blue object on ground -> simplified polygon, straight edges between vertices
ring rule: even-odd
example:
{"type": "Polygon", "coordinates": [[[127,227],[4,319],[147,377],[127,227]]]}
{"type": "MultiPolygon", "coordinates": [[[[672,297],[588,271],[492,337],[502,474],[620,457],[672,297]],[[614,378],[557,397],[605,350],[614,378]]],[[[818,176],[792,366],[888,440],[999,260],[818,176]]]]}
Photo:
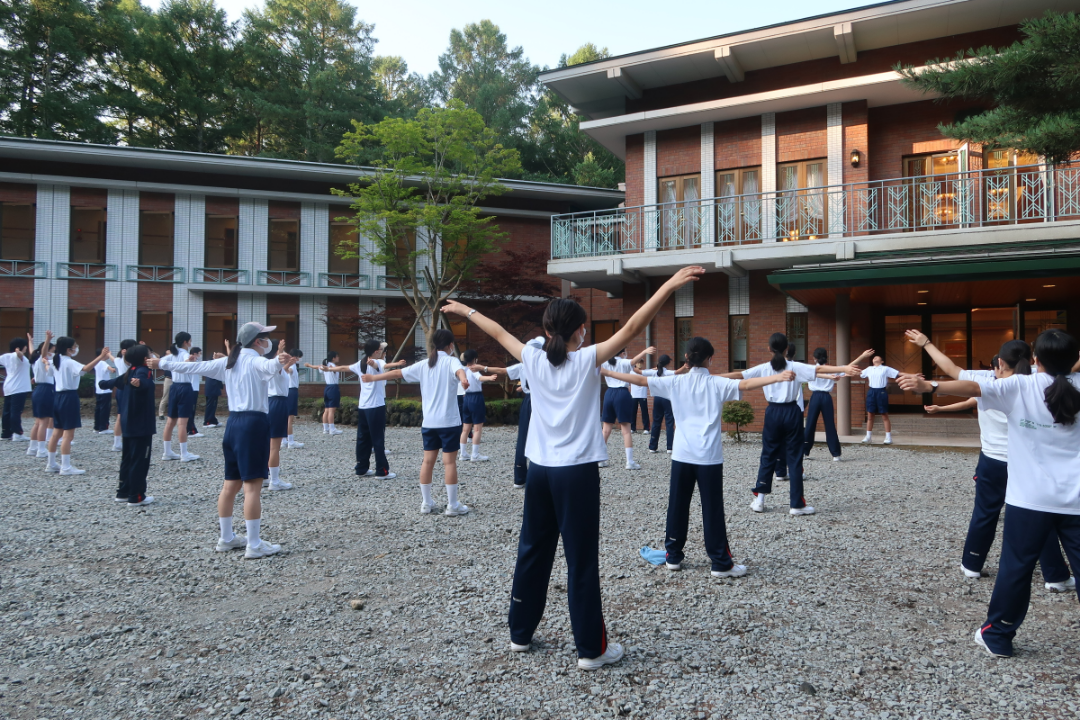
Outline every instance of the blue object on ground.
{"type": "Polygon", "coordinates": [[[652,565],[663,565],[666,561],[666,550],[654,549],[648,546],[641,547],[640,553],[641,557],[652,565]]]}

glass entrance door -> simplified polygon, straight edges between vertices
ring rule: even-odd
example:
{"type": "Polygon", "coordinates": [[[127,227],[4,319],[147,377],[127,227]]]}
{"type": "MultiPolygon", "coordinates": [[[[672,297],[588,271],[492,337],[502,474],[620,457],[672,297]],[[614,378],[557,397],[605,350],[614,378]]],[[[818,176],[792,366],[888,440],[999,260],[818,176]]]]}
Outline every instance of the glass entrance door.
{"type": "MultiPolygon", "coordinates": [[[[885,364],[894,368],[902,373],[917,374],[922,372],[922,350],[907,340],[904,334],[907,329],[918,329],[922,327],[923,317],[919,315],[894,315],[885,317],[885,353],[883,357],[885,364]]],[[[923,406],[923,395],[900,392],[898,387],[891,383],[888,385],[890,406],[923,406]]]]}

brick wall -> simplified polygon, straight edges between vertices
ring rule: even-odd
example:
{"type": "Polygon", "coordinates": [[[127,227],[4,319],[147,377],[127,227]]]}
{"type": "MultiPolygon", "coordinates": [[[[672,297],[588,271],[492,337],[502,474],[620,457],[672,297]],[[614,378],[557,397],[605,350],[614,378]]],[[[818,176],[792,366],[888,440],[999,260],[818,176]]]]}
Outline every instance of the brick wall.
{"type": "Polygon", "coordinates": [[[36,200],[37,190],[36,185],[28,184],[0,183],[0,202],[20,204],[35,204],[36,200]]]}
{"type": "Polygon", "coordinates": [[[268,201],[268,217],[274,219],[300,219],[301,208],[301,204],[296,202],[268,201]]]}
{"type": "Polygon", "coordinates": [[[700,173],[701,163],[700,124],[688,127],[657,132],[657,177],[663,177],[700,173]]]}
{"type": "Polygon", "coordinates": [[[829,182],[834,184],[839,182],[848,183],[864,182],[869,179],[869,169],[872,158],[869,153],[868,138],[868,109],[866,101],[842,103],[843,147],[842,166],[844,170],[843,178],[830,178],[829,182]],[[861,160],[857,168],[851,166],[850,162],[851,152],[856,149],[860,150],[861,160]]]}
{"type": "Polygon", "coordinates": [[[827,133],[827,108],[823,106],[776,114],[777,163],[785,163],[827,157],[828,152],[827,133]]]}
{"type": "Polygon", "coordinates": [[[139,197],[139,207],[140,211],[156,212],[174,212],[175,206],[175,195],[168,193],[158,193],[140,192],[139,197]]]}
{"type": "Polygon", "coordinates": [[[138,310],[144,312],[171,312],[173,308],[173,287],[171,283],[138,282],[138,310]]]}
{"type": "Polygon", "coordinates": [[[239,216],[239,202],[238,198],[228,198],[207,196],[205,199],[205,211],[207,215],[239,216]]]}
{"type": "MultiPolygon", "coordinates": [[[[100,310],[105,309],[105,282],[90,280],[67,280],[68,296],[68,308],[72,310],[100,310]]],[[[125,312],[134,309],[124,309],[125,312]]]]}
{"type": "Polygon", "coordinates": [[[644,201],[643,189],[644,175],[644,134],[628,135],[625,140],[626,146],[625,174],[626,182],[626,196],[625,205],[630,208],[642,205],[644,201]]]}
{"type": "Polygon", "coordinates": [[[761,165],[761,120],[759,116],[738,119],[716,123],[714,127],[715,159],[716,170],[734,169],[744,167],[753,167],[761,165]]]}
{"type": "Polygon", "coordinates": [[[34,280],[26,278],[0,278],[0,303],[3,307],[22,308],[34,308],[34,280]]]}
{"type": "MultiPolygon", "coordinates": [[[[941,102],[929,100],[899,105],[870,108],[868,112],[869,130],[869,148],[867,165],[870,180],[897,178],[903,176],[903,156],[929,150],[926,148],[915,148],[914,144],[942,141],[938,127],[939,123],[952,123],[958,110],[978,107],[979,103],[964,101],[951,101],[941,102]]],[[[941,144],[941,149],[954,144],[947,141],[941,144]]]]}
{"type": "Polygon", "coordinates": [[[205,313],[230,313],[235,314],[237,311],[237,295],[233,293],[208,292],[203,294],[203,309],[205,313]]]}
{"type": "Polygon", "coordinates": [[[70,204],[74,207],[107,208],[108,203],[108,191],[104,189],[71,187],[70,192],[70,204]]]}
{"type": "MultiPolygon", "coordinates": [[[[293,295],[286,295],[271,293],[267,293],[266,306],[266,311],[267,315],[298,315],[300,312],[300,300],[299,296],[293,295]]],[[[349,299],[352,308],[356,308],[357,305],[355,299],[349,299]]]]}

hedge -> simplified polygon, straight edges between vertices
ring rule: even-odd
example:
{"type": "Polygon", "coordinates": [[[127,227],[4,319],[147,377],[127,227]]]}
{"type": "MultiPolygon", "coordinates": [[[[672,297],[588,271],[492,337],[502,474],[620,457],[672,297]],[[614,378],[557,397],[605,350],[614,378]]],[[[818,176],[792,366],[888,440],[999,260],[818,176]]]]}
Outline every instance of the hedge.
{"type": "MultiPolygon", "coordinates": [[[[387,414],[387,424],[391,426],[410,427],[420,427],[423,421],[422,404],[419,399],[390,399],[386,400],[387,414]]],[[[487,416],[486,425],[517,425],[522,399],[485,400],[487,416]]],[[[357,419],[358,402],[356,398],[342,397],[340,406],[335,413],[335,424],[356,425],[357,419]]],[[[312,404],[310,409],[312,421],[321,422],[323,408],[323,404],[320,400],[312,404]]]]}

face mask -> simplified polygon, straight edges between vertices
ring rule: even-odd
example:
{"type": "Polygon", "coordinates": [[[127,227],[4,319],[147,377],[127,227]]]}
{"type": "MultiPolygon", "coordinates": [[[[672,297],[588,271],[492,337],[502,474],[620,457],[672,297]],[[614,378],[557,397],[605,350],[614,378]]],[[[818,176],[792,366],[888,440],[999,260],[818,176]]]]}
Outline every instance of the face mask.
{"type": "Polygon", "coordinates": [[[79,354],[79,352],[80,348],[78,346],[74,346],[71,351],[71,356],[73,357],[79,354]]]}

